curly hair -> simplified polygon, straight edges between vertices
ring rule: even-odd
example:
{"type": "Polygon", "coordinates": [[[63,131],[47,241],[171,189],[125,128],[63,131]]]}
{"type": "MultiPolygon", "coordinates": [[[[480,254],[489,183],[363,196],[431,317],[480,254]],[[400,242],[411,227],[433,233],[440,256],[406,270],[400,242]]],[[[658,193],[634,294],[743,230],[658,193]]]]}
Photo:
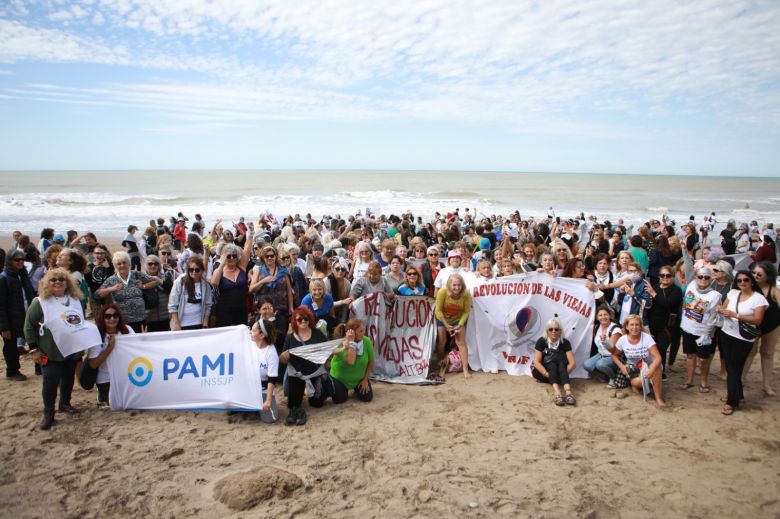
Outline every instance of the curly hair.
{"type": "Polygon", "coordinates": [[[65,293],[71,297],[80,301],[84,296],[79,286],[79,283],[65,268],[57,268],[49,269],[40,281],[38,288],[38,293],[41,298],[49,298],[53,297],[53,293],[51,285],[51,279],[61,278],[65,279],[67,287],[65,293]]]}

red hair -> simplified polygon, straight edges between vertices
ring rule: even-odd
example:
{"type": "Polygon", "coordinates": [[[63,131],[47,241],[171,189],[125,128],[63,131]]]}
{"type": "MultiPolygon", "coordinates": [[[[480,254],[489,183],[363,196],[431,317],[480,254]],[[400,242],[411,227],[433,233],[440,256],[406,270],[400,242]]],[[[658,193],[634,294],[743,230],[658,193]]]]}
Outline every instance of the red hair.
{"type": "Polygon", "coordinates": [[[302,305],[293,310],[291,317],[291,324],[293,333],[298,333],[298,325],[297,320],[298,316],[308,318],[309,322],[309,328],[314,329],[315,324],[315,320],[313,315],[307,306],[302,305]]]}
{"type": "Polygon", "coordinates": [[[115,303],[111,302],[104,305],[100,308],[98,315],[95,321],[100,333],[101,337],[105,338],[106,333],[104,313],[108,310],[113,310],[118,314],[119,318],[117,325],[117,331],[121,334],[128,334],[128,327],[126,323],[122,312],[115,303]]]}

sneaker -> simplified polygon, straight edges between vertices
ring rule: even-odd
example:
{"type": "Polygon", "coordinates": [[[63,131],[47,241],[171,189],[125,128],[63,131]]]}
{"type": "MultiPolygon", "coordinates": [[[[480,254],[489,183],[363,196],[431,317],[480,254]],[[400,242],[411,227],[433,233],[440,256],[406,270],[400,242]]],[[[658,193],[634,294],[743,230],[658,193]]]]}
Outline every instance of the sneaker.
{"type": "Polygon", "coordinates": [[[109,402],[105,401],[98,400],[97,405],[98,408],[101,409],[108,409],[111,407],[110,406],[109,402]]]}
{"type": "Polygon", "coordinates": [[[616,389],[617,387],[615,381],[615,379],[610,379],[606,387],[610,389],[616,389]]]}
{"type": "Polygon", "coordinates": [[[286,419],[286,425],[295,425],[297,421],[298,417],[298,409],[300,408],[295,407],[289,409],[289,413],[286,419]]]}
{"type": "Polygon", "coordinates": [[[26,381],[27,377],[21,373],[17,373],[13,375],[7,375],[6,378],[10,380],[17,381],[26,381]]]}
{"type": "Polygon", "coordinates": [[[297,418],[295,424],[299,426],[305,425],[307,421],[307,415],[304,409],[302,408],[298,408],[298,413],[297,418]]]}
{"type": "Polygon", "coordinates": [[[70,415],[74,415],[79,413],[78,409],[77,409],[70,404],[60,404],[59,409],[60,412],[62,412],[66,413],[70,415]]]}

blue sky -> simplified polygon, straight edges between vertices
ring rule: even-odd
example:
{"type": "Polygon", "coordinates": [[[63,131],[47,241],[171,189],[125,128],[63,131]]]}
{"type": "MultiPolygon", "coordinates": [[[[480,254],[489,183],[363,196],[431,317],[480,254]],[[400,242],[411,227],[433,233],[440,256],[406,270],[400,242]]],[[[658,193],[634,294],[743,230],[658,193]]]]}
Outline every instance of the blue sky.
{"type": "Polygon", "coordinates": [[[329,169],[424,169],[780,176],[780,2],[559,1],[519,2],[425,0],[360,1],[100,0],[27,2],[7,0],[0,4],[0,169],[324,168],[329,169]]]}

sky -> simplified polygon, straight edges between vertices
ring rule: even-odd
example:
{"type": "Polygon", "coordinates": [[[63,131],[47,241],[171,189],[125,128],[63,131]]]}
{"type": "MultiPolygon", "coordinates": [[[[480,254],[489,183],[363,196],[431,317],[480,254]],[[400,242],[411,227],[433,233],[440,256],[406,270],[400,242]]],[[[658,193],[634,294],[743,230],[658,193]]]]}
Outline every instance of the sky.
{"type": "Polygon", "coordinates": [[[288,1],[238,0],[3,0],[0,4],[0,169],[388,169],[780,176],[780,1],[612,1],[304,0],[288,1]]]}

